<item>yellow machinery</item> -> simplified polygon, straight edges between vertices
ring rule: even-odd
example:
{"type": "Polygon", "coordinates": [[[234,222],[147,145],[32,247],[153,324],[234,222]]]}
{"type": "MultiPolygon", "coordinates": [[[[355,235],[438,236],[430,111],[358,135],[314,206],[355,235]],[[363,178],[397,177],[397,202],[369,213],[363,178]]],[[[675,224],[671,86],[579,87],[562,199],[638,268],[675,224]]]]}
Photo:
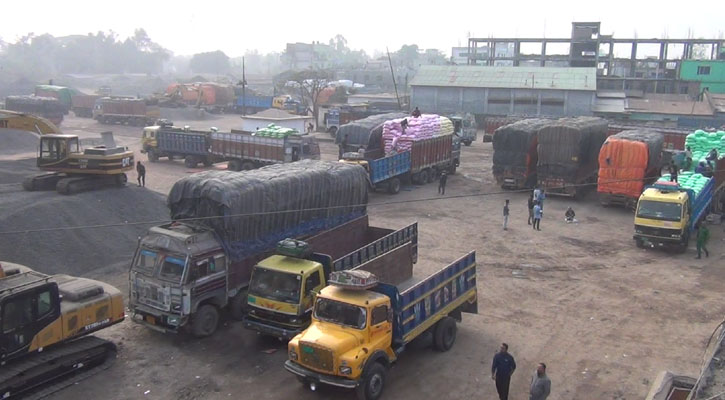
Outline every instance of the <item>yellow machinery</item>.
{"type": "Polygon", "coordinates": [[[60,129],[50,121],[42,117],[29,114],[6,110],[0,110],[0,128],[20,130],[33,132],[41,135],[50,134],[57,134],[61,133],[60,129]]]}
{"type": "Polygon", "coordinates": [[[49,276],[32,270],[26,266],[5,262],[0,262],[0,397],[5,398],[21,397],[51,382],[56,383],[49,390],[59,390],[62,386],[54,381],[71,374],[78,374],[101,364],[110,356],[115,355],[115,346],[110,342],[86,335],[124,320],[124,311],[122,295],[118,289],[101,282],[64,275],[49,276]]]}
{"type": "Polygon", "coordinates": [[[60,194],[70,194],[88,190],[92,190],[104,186],[115,185],[124,186],[127,180],[125,172],[134,169],[134,157],[133,152],[124,147],[115,146],[112,136],[109,132],[104,134],[106,145],[90,147],[82,150],[78,136],[61,134],[44,135],[40,137],[40,147],[37,165],[42,170],[50,173],[27,178],[22,184],[27,191],[56,189],[60,194]]]}

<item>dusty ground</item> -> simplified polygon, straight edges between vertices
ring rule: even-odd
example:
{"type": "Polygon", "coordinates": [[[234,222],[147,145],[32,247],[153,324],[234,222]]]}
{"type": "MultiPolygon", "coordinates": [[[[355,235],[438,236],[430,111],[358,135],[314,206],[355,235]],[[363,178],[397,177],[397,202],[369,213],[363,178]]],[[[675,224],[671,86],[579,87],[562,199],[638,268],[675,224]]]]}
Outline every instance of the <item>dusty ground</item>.
{"type": "MultiPolygon", "coordinates": [[[[637,249],[632,242],[632,214],[622,209],[600,207],[593,194],[577,201],[555,198],[547,199],[541,233],[534,231],[526,224],[525,193],[501,193],[491,179],[491,145],[478,142],[464,149],[461,172],[448,180],[448,199],[437,196],[435,185],[405,188],[398,196],[372,194],[369,209],[372,224],[396,228],[417,220],[420,228],[420,258],[415,274],[431,273],[472,249],[478,253],[479,315],[465,315],[453,350],[439,354],[428,348],[425,338],[404,353],[389,376],[385,399],[453,398],[496,398],[489,365],[499,343],[506,341],[519,366],[511,382],[511,399],[527,399],[529,379],[537,363],[546,361],[553,384],[551,399],[642,399],[659,370],[667,369],[690,375],[698,374],[702,352],[712,330],[723,318],[722,287],[725,280],[722,227],[713,227],[710,259],[694,260],[694,248],[682,255],[637,249]],[[501,230],[501,209],[505,198],[512,199],[509,231],[501,230]],[[572,203],[581,223],[568,225],[563,222],[563,212],[572,203]]],[[[158,334],[127,321],[98,334],[119,344],[119,356],[112,368],[55,395],[60,399],[95,398],[124,399],[289,398],[312,399],[355,398],[352,394],[326,387],[313,394],[281,367],[286,357],[285,345],[265,340],[229,321],[215,337],[203,340],[158,334]]],[[[131,185],[126,189],[90,193],[75,198],[108,202],[110,196],[142,203],[115,211],[111,218],[137,222],[161,213],[164,197],[144,193],[152,191],[165,195],[175,180],[191,172],[179,161],[147,164],[147,189],[131,185]]],[[[0,231],[34,227],[32,205],[51,202],[56,193],[31,194],[16,190],[17,168],[30,168],[27,161],[0,164],[0,221],[5,221],[0,231]],[[29,203],[26,211],[15,210],[24,202],[29,203]]],[[[101,252],[89,247],[87,257],[111,264],[84,271],[86,276],[103,279],[127,291],[127,273],[123,260],[131,261],[129,233],[117,234],[112,230],[94,232],[106,245],[101,252]]],[[[24,245],[39,244],[36,253],[51,252],[59,264],[75,258],[60,255],[62,238],[29,233],[24,245]]],[[[63,122],[65,131],[91,136],[108,129],[90,120],[70,118],[63,122]]],[[[68,214],[82,212],[86,205],[67,199],[57,217],[48,214],[43,221],[48,227],[69,224],[68,214]]],[[[118,141],[138,151],[139,128],[113,127],[118,141]]],[[[29,252],[5,243],[0,258],[33,265],[29,252]]],[[[213,124],[222,129],[239,126],[236,116],[198,122],[177,120],[199,128],[213,124]]],[[[327,160],[335,157],[337,150],[330,142],[322,145],[327,160]]],[[[69,232],[66,240],[74,240],[78,234],[69,232]]]]}

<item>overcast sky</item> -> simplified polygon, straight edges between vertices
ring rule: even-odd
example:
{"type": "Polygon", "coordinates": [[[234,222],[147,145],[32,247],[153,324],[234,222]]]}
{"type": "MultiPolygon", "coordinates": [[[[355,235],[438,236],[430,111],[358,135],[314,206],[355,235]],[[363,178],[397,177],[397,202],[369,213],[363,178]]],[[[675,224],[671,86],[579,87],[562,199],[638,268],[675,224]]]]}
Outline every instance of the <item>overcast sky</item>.
{"type": "Polygon", "coordinates": [[[1,39],[10,43],[30,32],[37,34],[48,33],[57,36],[112,30],[123,38],[132,34],[135,28],[143,27],[152,39],[177,54],[189,54],[220,49],[230,56],[240,56],[248,49],[256,49],[262,52],[283,51],[287,42],[327,41],[338,33],[343,35],[352,49],[363,49],[371,55],[376,50],[397,50],[401,45],[416,43],[422,48],[439,48],[449,55],[451,46],[466,46],[469,34],[478,37],[526,36],[569,37],[572,21],[601,21],[603,35],[612,33],[618,38],[687,37],[690,28],[693,37],[718,38],[725,30],[723,1],[707,0],[690,3],[674,2],[670,10],[663,6],[668,3],[630,0],[588,1],[575,2],[530,0],[496,1],[476,1],[448,0],[443,2],[386,0],[339,1],[256,1],[118,0],[110,2],[68,0],[25,1],[5,0],[2,5],[1,39]]]}

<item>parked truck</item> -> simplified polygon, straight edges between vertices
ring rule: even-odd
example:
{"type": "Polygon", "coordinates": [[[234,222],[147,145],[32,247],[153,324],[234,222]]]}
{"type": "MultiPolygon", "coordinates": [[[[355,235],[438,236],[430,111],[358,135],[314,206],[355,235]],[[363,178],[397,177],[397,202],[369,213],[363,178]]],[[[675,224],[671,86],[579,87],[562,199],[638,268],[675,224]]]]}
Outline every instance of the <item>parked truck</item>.
{"type": "Polygon", "coordinates": [[[536,185],[536,170],[538,159],[538,131],[551,121],[544,119],[527,119],[502,126],[496,129],[493,138],[493,166],[492,171],[497,183],[504,189],[515,189],[530,188],[536,185]]]}
{"type": "Polygon", "coordinates": [[[537,181],[539,186],[549,194],[553,194],[574,197],[584,189],[584,184],[595,184],[597,180],[599,152],[608,135],[608,125],[604,119],[592,117],[561,118],[543,126],[538,133],[538,142],[537,181]]]}
{"type": "Polygon", "coordinates": [[[454,124],[454,134],[458,140],[466,146],[470,146],[477,138],[477,126],[474,115],[467,113],[462,114],[451,115],[449,118],[454,124]]]}
{"type": "Polygon", "coordinates": [[[234,108],[235,112],[241,113],[242,112],[250,113],[254,113],[272,108],[274,96],[264,96],[248,94],[244,96],[238,95],[235,101],[234,108]]]}
{"type": "Polygon", "coordinates": [[[147,154],[149,162],[156,162],[162,157],[166,157],[170,160],[177,158],[184,159],[185,167],[194,168],[200,163],[207,167],[217,162],[223,161],[211,153],[211,141],[210,136],[214,129],[206,131],[193,130],[188,127],[175,127],[171,122],[160,120],[157,125],[145,127],[142,134],[142,146],[141,153],[147,154]]]}
{"type": "Polygon", "coordinates": [[[447,351],[454,345],[457,331],[456,321],[462,321],[462,312],[477,313],[477,297],[475,252],[471,252],[445,268],[420,280],[412,278],[400,283],[392,284],[376,279],[375,275],[361,270],[333,272],[330,279],[331,285],[321,290],[315,301],[311,326],[288,342],[288,359],[285,363],[285,369],[299,378],[300,382],[314,390],[320,383],[355,390],[360,399],[377,400],[384,390],[388,370],[413,339],[428,331],[432,334],[434,347],[439,351],[447,351]]]}
{"type": "Polygon", "coordinates": [[[136,126],[148,126],[153,124],[160,116],[160,109],[150,101],[143,99],[120,97],[107,97],[98,99],[95,103],[93,111],[93,118],[103,124],[122,124],[136,126]]]}
{"type": "Polygon", "coordinates": [[[168,204],[173,222],[151,228],[140,240],[131,265],[129,277],[129,308],[135,322],[163,332],[178,332],[182,327],[199,337],[212,335],[216,330],[221,309],[228,306],[234,319],[243,319],[247,302],[247,289],[253,265],[272,254],[278,242],[286,238],[303,239],[365,215],[367,200],[367,176],[362,168],[334,162],[305,160],[293,164],[269,166],[242,174],[228,171],[206,171],[188,176],[176,182],[169,193],[168,204]]]}
{"type": "Polygon", "coordinates": [[[5,109],[12,111],[30,114],[47,119],[58,127],[64,119],[65,107],[56,98],[48,97],[40,97],[32,95],[19,95],[17,96],[7,96],[5,99],[5,109]]]}
{"type": "Polygon", "coordinates": [[[42,97],[49,97],[57,99],[64,109],[66,115],[71,108],[72,104],[72,96],[76,95],[78,91],[74,89],[62,86],[54,85],[36,85],[34,91],[35,96],[42,97]]]}
{"type": "Polygon", "coordinates": [[[320,151],[318,141],[313,137],[296,133],[274,134],[273,131],[282,129],[275,126],[269,126],[254,132],[250,132],[234,129],[229,132],[220,132],[216,131],[211,133],[211,155],[219,159],[228,160],[228,169],[234,171],[250,170],[267,165],[286,163],[307,159],[320,160],[320,151]]]}
{"type": "Polygon", "coordinates": [[[606,206],[617,205],[634,209],[644,187],[653,183],[660,175],[662,164],[662,153],[664,136],[660,133],[653,130],[626,130],[609,137],[602,146],[599,153],[599,166],[597,190],[602,204],[606,206]]]}
{"type": "Polygon", "coordinates": [[[718,159],[713,166],[714,174],[710,177],[690,172],[685,172],[678,176],[678,182],[669,182],[669,176],[664,176],[653,185],[646,188],[639,198],[637,205],[634,222],[635,231],[633,237],[638,247],[660,247],[673,248],[681,252],[685,252],[697,224],[701,222],[710,211],[719,212],[723,211],[723,202],[725,198],[725,157],[718,159]]]}
{"type": "Polygon", "coordinates": [[[71,99],[71,109],[77,117],[88,118],[93,118],[93,112],[96,101],[102,97],[99,95],[74,94],[71,99]]]}
{"type": "Polygon", "coordinates": [[[369,226],[367,215],[350,222],[307,239],[303,242],[291,240],[281,242],[275,255],[259,262],[253,270],[248,293],[249,312],[244,321],[244,327],[265,334],[288,340],[297,335],[309,325],[315,295],[328,284],[331,272],[360,269],[370,272],[387,282],[395,281],[397,277],[409,275],[409,270],[417,260],[417,222],[399,230],[369,226]]]}

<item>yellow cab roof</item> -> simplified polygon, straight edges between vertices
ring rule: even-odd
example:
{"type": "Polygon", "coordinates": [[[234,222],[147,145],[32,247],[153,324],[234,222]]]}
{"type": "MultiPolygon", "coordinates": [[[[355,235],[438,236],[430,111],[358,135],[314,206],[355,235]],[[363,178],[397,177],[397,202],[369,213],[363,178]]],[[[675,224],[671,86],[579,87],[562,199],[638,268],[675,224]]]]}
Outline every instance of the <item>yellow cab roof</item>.
{"type": "Polygon", "coordinates": [[[387,297],[382,294],[368,290],[356,290],[343,288],[333,285],[329,285],[322,289],[319,296],[320,297],[326,298],[351,304],[367,308],[387,301],[387,297]]]}
{"type": "Polygon", "coordinates": [[[271,270],[289,273],[300,274],[305,274],[310,270],[321,265],[314,261],[293,257],[278,255],[273,255],[257,263],[259,266],[271,270]]]}
{"type": "Polygon", "coordinates": [[[656,188],[649,188],[644,191],[642,195],[642,199],[654,201],[677,202],[682,202],[686,201],[687,192],[683,191],[662,191],[656,188]]]}

